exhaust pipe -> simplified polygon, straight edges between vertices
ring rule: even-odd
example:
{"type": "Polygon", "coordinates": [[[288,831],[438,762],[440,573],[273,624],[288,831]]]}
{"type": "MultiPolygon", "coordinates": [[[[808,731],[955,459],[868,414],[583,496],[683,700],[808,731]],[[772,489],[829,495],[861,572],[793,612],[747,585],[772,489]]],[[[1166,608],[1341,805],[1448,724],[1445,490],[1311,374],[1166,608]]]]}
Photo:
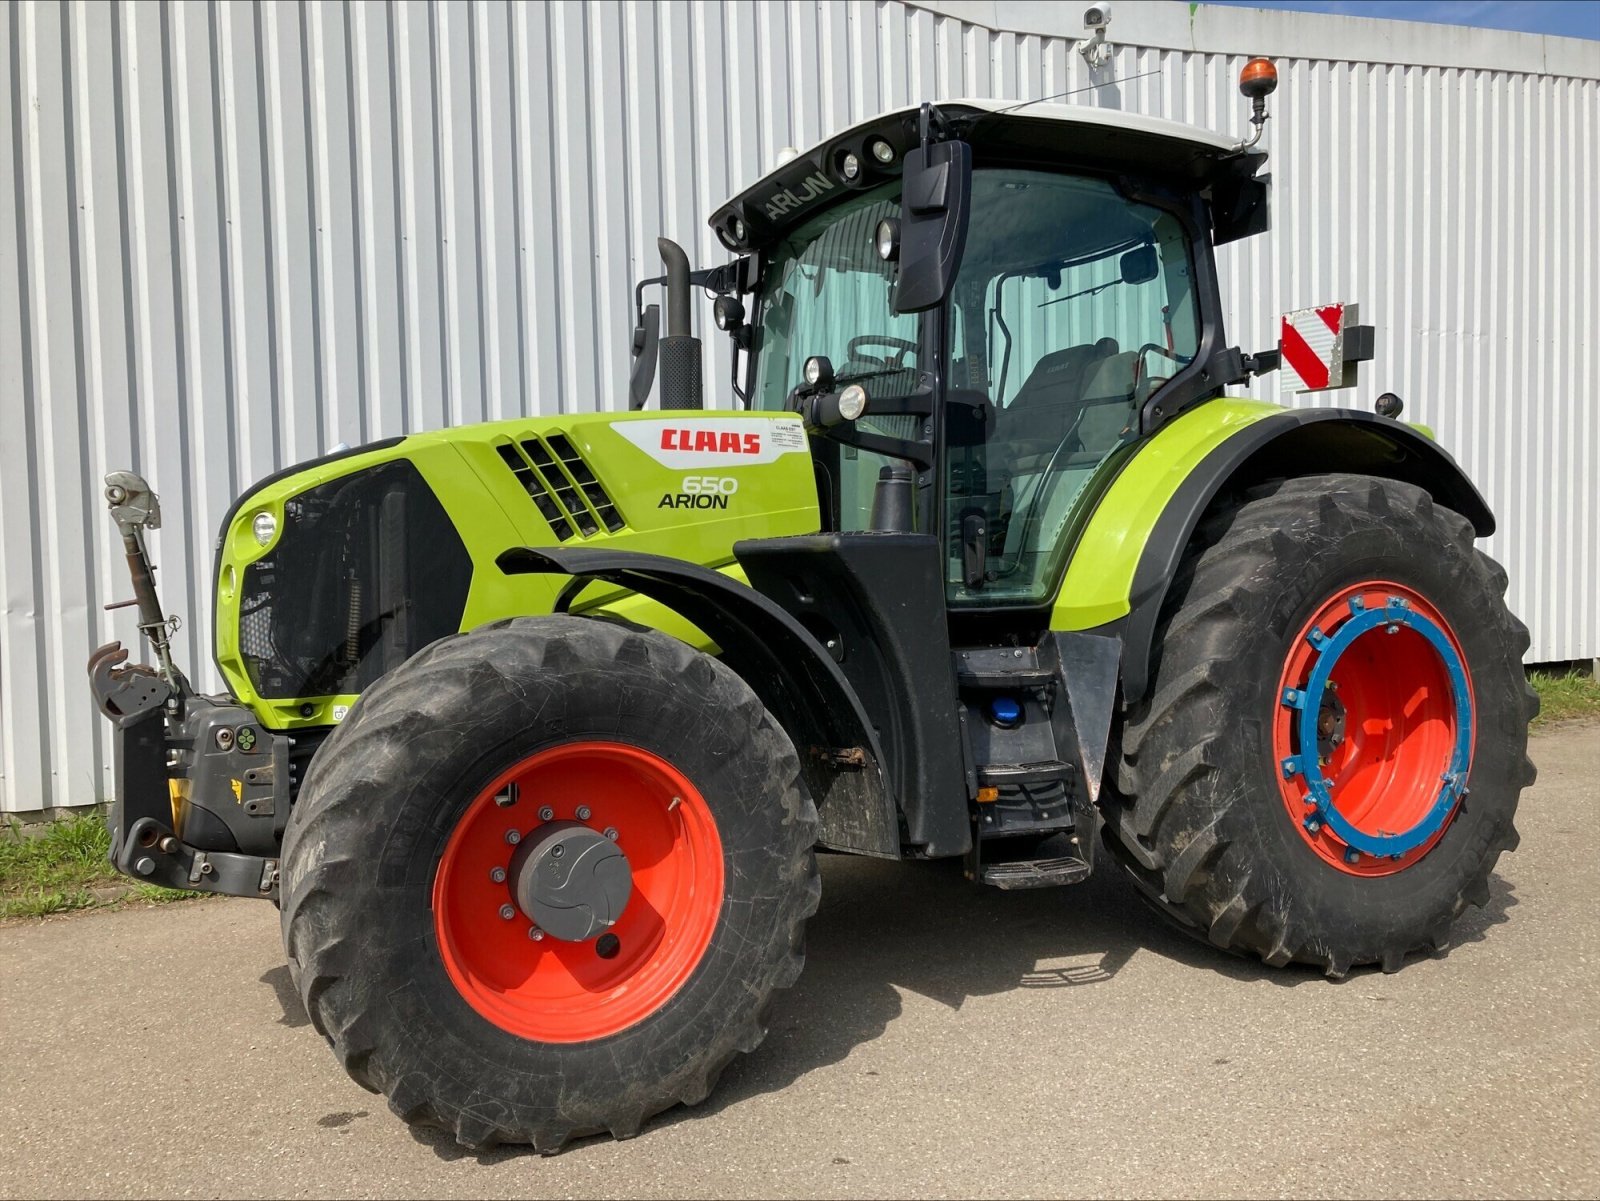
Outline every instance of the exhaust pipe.
{"type": "Polygon", "coordinates": [[[691,335],[690,306],[690,268],[684,249],[668,238],[658,238],[658,249],[666,269],[666,334],[659,339],[660,391],[660,407],[664,410],[704,409],[701,341],[691,335]]]}

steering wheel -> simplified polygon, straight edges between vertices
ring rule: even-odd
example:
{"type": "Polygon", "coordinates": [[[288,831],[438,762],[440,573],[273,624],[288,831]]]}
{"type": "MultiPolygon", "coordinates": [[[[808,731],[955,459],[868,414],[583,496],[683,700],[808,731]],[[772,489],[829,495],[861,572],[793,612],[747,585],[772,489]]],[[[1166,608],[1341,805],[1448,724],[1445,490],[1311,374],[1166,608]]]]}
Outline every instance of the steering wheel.
{"type": "Polygon", "coordinates": [[[1140,347],[1136,354],[1135,363],[1135,387],[1134,398],[1141,406],[1153,391],[1152,380],[1156,377],[1144,369],[1146,352],[1153,352],[1169,359],[1177,365],[1176,369],[1163,378],[1163,382],[1192,361],[1184,358],[1163,345],[1147,342],[1140,347]]]}
{"type": "Polygon", "coordinates": [[[903,368],[906,354],[915,353],[918,349],[918,344],[912,340],[885,335],[865,334],[850,338],[847,347],[847,359],[869,358],[878,362],[884,367],[903,368]],[[890,357],[886,355],[864,356],[859,349],[864,345],[871,345],[888,348],[900,352],[894,362],[890,363],[890,357]]]}

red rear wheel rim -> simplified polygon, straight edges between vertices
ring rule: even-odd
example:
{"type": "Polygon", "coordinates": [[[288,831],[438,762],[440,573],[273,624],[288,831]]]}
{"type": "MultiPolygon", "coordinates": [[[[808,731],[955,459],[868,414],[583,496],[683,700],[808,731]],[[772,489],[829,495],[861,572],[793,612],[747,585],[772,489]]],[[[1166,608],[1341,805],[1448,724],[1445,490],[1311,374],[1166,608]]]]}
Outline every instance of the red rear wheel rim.
{"type": "Polygon", "coordinates": [[[1346,587],[1327,599],[1300,630],[1289,649],[1275,699],[1273,747],[1281,798],[1298,835],[1321,859],[1343,873],[1361,877],[1388,876],[1417,864],[1438,844],[1459,809],[1459,798],[1449,782],[1458,773],[1460,794],[1465,792],[1465,772],[1459,769],[1463,744],[1470,762],[1472,700],[1470,679],[1457,637],[1438,610],[1416,591],[1391,581],[1371,580],[1346,587]],[[1398,602],[1443,641],[1443,651],[1414,627],[1378,625],[1354,636],[1334,662],[1318,707],[1319,742],[1310,760],[1300,740],[1299,713],[1282,699],[1306,687],[1319,655],[1318,641],[1337,636],[1341,626],[1363,611],[1381,610],[1398,602]],[[1336,831],[1329,816],[1353,829],[1350,839],[1432,830],[1424,841],[1398,855],[1364,854],[1336,831]],[[1306,773],[1291,766],[1296,762],[1316,764],[1327,785],[1332,812],[1317,813],[1306,773]],[[1460,685],[1452,690],[1452,658],[1460,685]]]}
{"type": "Polygon", "coordinates": [[[723,902],[722,847],[713,815],[700,792],[677,768],[655,754],[627,744],[588,741],[563,744],[524,758],[496,778],[473,799],[450,834],[439,863],[433,890],[435,933],[445,969],[460,994],[481,1016],[512,1035],[543,1042],[564,1043],[602,1038],[625,1030],[660,1009],[687,981],[709,946],[723,902]],[[581,942],[532,937],[535,923],[518,908],[510,879],[495,880],[496,869],[508,869],[516,849],[507,832],[526,838],[546,821],[582,822],[598,831],[613,830],[632,870],[633,892],[608,934],[581,942]]]}

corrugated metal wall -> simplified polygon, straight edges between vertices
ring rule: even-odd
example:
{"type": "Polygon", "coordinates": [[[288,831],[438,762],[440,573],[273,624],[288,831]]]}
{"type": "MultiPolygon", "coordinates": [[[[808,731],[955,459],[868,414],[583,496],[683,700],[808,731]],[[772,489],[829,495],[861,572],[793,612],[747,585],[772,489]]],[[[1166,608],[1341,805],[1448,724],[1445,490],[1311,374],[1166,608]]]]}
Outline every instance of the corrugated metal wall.
{"type": "MultiPolygon", "coordinates": [[[[0,14],[0,806],[12,812],[91,802],[110,789],[108,743],[84,691],[83,660],[99,641],[134,638],[131,616],[101,610],[130,591],[96,487],[106,468],[131,465],[160,488],[167,523],[154,542],[167,604],[188,621],[177,648],[202,683],[212,683],[207,607],[214,528],[231,498],[256,477],[337,444],[515,413],[618,407],[624,402],[630,283],[655,269],[653,237],[663,231],[718,262],[703,216],[789,146],[901,102],[964,95],[1033,98],[1091,85],[1090,71],[1065,37],[998,31],[892,0],[833,3],[61,3],[20,0],[0,14]]],[[[1600,266],[1593,198],[1600,179],[1600,67],[1575,76],[1287,58],[1273,109],[1275,232],[1222,254],[1235,338],[1251,349],[1271,344],[1279,310],[1334,298],[1358,299],[1380,331],[1381,362],[1351,399],[1363,404],[1390,387],[1457,452],[1502,517],[1490,548],[1511,567],[1513,604],[1534,630],[1533,661],[1600,655],[1600,515],[1597,510],[1600,266]]],[[[1071,98],[1233,130],[1244,127],[1233,54],[1117,45],[1107,75],[1125,80],[1071,98]]],[[[1250,14],[1239,15],[1238,52],[1273,51],[1250,14]]]]}

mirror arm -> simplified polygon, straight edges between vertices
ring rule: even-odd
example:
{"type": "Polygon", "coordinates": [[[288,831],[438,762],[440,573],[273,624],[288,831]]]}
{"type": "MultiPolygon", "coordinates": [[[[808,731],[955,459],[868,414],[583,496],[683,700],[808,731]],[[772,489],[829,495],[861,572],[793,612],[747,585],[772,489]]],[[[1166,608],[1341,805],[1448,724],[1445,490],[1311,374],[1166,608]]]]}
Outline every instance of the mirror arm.
{"type": "Polygon", "coordinates": [[[908,461],[920,471],[929,471],[935,466],[932,442],[904,440],[860,430],[848,422],[829,429],[823,435],[843,445],[887,457],[908,461]]]}
{"type": "MultiPolygon", "coordinates": [[[[868,406],[865,417],[911,415],[931,418],[934,411],[934,393],[931,387],[924,385],[906,394],[890,397],[873,396],[868,383],[868,406]]],[[[846,385],[852,382],[848,377],[838,383],[846,385]]]]}

